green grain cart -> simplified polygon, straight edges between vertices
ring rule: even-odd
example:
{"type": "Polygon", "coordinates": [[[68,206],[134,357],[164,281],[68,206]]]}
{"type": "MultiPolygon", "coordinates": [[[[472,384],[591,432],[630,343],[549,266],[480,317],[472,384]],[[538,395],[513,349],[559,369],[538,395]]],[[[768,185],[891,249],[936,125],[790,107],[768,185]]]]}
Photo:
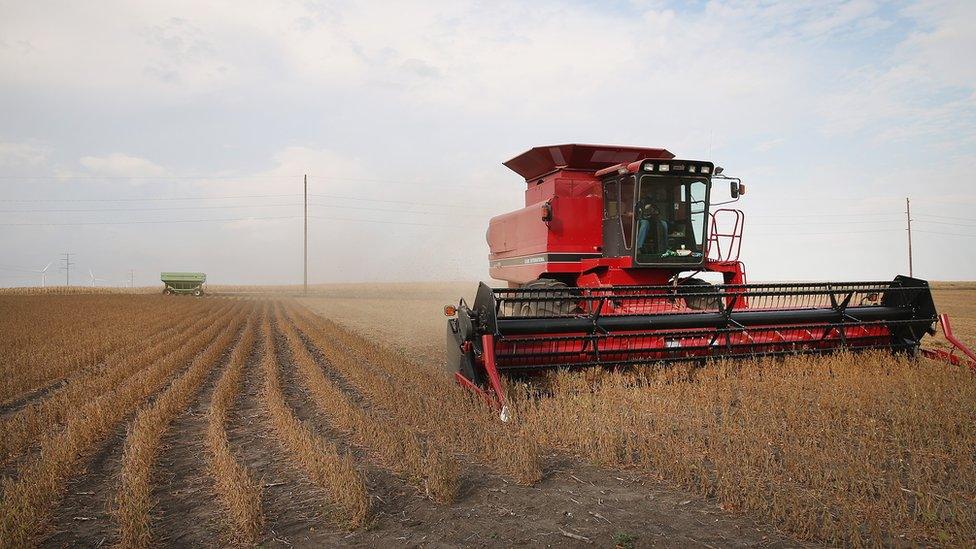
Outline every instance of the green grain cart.
{"type": "Polygon", "coordinates": [[[195,296],[203,296],[203,285],[206,281],[206,273],[182,272],[162,272],[161,279],[165,286],[163,292],[164,295],[181,294],[191,294],[195,296]]]}

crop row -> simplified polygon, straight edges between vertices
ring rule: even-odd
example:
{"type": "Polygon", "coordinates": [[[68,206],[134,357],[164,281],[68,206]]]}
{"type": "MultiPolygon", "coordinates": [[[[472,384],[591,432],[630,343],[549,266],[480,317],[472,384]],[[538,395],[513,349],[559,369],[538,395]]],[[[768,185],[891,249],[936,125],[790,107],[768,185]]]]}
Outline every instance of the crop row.
{"type": "Polygon", "coordinates": [[[270,318],[265,317],[262,323],[262,349],[261,365],[264,375],[263,399],[279,443],[291,458],[314,483],[325,489],[337,511],[336,523],[351,528],[359,527],[367,521],[370,507],[364,476],[356,467],[353,458],[347,453],[341,453],[335,443],[328,441],[317,434],[296,416],[287,403],[281,382],[281,375],[270,318]]]}
{"type": "Polygon", "coordinates": [[[22,315],[17,323],[4,332],[12,341],[0,353],[0,403],[7,403],[45,387],[86,367],[96,365],[109,354],[137,342],[187,314],[192,303],[161,303],[153,315],[141,314],[146,305],[145,298],[136,301],[94,300],[86,297],[58,298],[56,306],[49,307],[46,312],[61,311],[57,318],[27,314],[22,315]]]}
{"type": "MultiPolygon", "coordinates": [[[[3,484],[3,499],[0,503],[0,546],[22,546],[30,543],[43,531],[52,511],[63,495],[69,478],[75,474],[90,454],[120,423],[149,397],[164,387],[174,375],[185,367],[206,348],[224,328],[226,323],[217,317],[205,328],[177,343],[158,347],[138,357],[132,365],[133,372],[116,386],[101,394],[93,395],[66,416],[63,429],[51,431],[40,439],[38,451],[19,467],[17,477],[5,478],[3,484]]],[[[232,314],[239,314],[242,306],[237,306],[232,314]]]]}
{"type": "Polygon", "coordinates": [[[405,475],[428,495],[437,501],[446,502],[454,500],[458,482],[458,469],[456,461],[443,444],[435,443],[425,444],[424,437],[407,424],[391,421],[387,413],[377,414],[355,402],[352,396],[327,376],[318,363],[291,319],[285,320],[280,313],[276,318],[277,323],[282,326],[289,345],[292,360],[296,365],[303,382],[308,388],[319,410],[325,414],[337,430],[350,434],[357,445],[365,449],[386,469],[405,475]]]}
{"type": "Polygon", "coordinates": [[[151,404],[140,409],[130,427],[127,435],[123,454],[116,513],[120,531],[120,543],[126,547],[147,547],[150,543],[150,472],[156,457],[163,436],[172,420],[186,407],[209,373],[217,364],[220,357],[232,343],[244,320],[243,315],[239,315],[224,326],[222,330],[192,362],[151,404]]]}
{"type": "Polygon", "coordinates": [[[375,346],[339,327],[327,319],[321,319],[301,307],[294,316],[294,322],[340,376],[396,422],[408,426],[427,437],[429,445],[439,446],[457,454],[475,457],[521,483],[530,484],[541,478],[542,473],[540,448],[533,437],[524,432],[520,424],[499,422],[497,416],[481,402],[454,385],[449,377],[440,372],[423,368],[392,352],[375,346]]]}
{"type": "Polygon", "coordinates": [[[235,347],[228,364],[217,383],[208,412],[205,440],[209,455],[209,466],[214,483],[214,489],[228,519],[226,529],[228,538],[242,544],[253,543],[257,537],[264,520],[261,509],[261,486],[250,471],[236,459],[227,434],[228,413],[240,392],[248,363],[254,352],[259,321],[252,318],[245,331],[239,344],[235,347]]]}
{"type": "Polygon", "coordinates": [[[157,334],[107,356],[98,367],[87,369],[64,385],[36,401],[0,419],[0,426],[5,434],[0,440],[0,463],[7,463],[21,456],[46,431],[50,432],[63,425],[66,418],[87,402],[110,391],[195,333],[230,314],[230,304],[222,304],[200,317],[183,319],[157,334]]]}

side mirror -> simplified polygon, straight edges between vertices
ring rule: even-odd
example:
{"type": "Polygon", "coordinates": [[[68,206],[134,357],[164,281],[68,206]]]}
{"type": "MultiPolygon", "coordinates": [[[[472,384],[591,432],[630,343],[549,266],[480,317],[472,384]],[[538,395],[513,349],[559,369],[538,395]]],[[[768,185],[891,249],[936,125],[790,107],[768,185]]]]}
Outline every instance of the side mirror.
{"type": "Polygon", "coordinates": [[[739,183],[736,181],[730,181],[730,193],[732,199],[736,199],[739,197],[740,193],[739,183]]]}
{"type": "Polygon", "coordinates": [[[552,206],[550,202],[546,202],[542,207],[542,222],[548,222],[552,221],[553,217],[553,213],[552,206]]]}

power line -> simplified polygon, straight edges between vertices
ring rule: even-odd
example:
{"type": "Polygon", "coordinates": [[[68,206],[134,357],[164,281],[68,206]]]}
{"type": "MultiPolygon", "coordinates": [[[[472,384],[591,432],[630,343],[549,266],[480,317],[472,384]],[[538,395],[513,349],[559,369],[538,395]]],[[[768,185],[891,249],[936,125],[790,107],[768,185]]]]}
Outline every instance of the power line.
{"type": "Polygon", "coordinates": [[[70,213],[77,212],[81,213],[104,212],[169,211],[192,210],[227,209],[242,208],[286,207],[294,207],[301,206],[301,204],[254,204],[250,205],[229,205],[207,206],[187,206],[155,208],[81,208],[65,209],[61,208],[47,209],[10,209],[0,210],[0,213],[70,213]]]}
{"type": "Polygon", "coordinates": [[[355,210],[403,213],[408,213],[434,215],[460,215],[465,214],[468,212],[424,211],[398,209],[380,208],[372,208],[360,206],[353,206],[317,203],[309,203],[309,205],[330,208],[337,208],[355,210]]]}
{"type": "MultiPolygon", "coordinates": [[[[68,176],[40,175],[17,176],[9,175],[0,175],[0,180],[61,181],[83,180],[92,181],[104,180],[109,181],[150,180],[227,180],[250,179],[267,179],[284,180],[303,177],[299,175],[202,175],[153,175],[131,176],[78,175],[68,176]]],[[[452,185],[462,187],[489,187],[489,185],[478,184],[454,180],[440,180],[432,179],[416,180],[375,178],[340,176],[328,175],[330,176],[308,176],[312,179],[327,181],[344,181],[414,185],[452,185]]]]}
{"type": "Polygon", "coordinates": [[[297,194],[255,194],[253,195],[208,196],[170,197],[115,198],[84,198],[34,199],[0,199],[0,202],[33,203],[38,202],[129,202],[152,201],[175,201],[190,200],[194,201],[207,200],[241,199],[254,198],[291,197],[302,196],[297,194]]]}
{"type": "Polygon", "coordinates": [[[930,217],[948,219],[960,220],[967,221],[972,221],[976,222],[976,218],[959,217],[949,216],[930,214],[915,214],[924,217],[930,217]]]}
{"type": "Polygon", "coordinates": [[[450,228],[467,227],[473,227],[473,225],[443,224],[434,224],[407,222],[376,220],[331,217],[313,216],[308,217],[312,219],[317,219],[337,221],[362,222],[381,224],[383,224],[435,227],[450,228]]]}
{"type": "Polygon", "coordinates": [[[976,238],[976,234],[951,233],[934,231],[920,230],[916,229],[914,232],[930,234],[944,235],[955,236],[969,237],[976,238]]]}
{"type": "MultiPolygon", "coordinates": [[[[129,202],[152,201],[191,201],[253,198],[269,198],[298,197],[303,195],[281,194],[283,195],[253,195],[198,197],[158,197],[111,199],[0,199],[0,202],[29,203],[87,202],[129,202]]],[[[225,209],[259,207],[272,207],[299,206],[304,205],[299,203],[290,203],[286,204],[246,204],[203,206],[185,206],[158,208],[93,208],[63,209],[59,208],[45,209],[12,209],[0,210],[4,213],[75,212],[126,211],[164,211],[189,209],[225,209]]],[[[419,206],[445,208],[456,208],[468,211],[483,209],[466,205],[375,198],[367,197],[351,197],[347,196],[309,193],[310,197],[357,201],[412,205],[419,206]]],[[[335,205],[327,204],[326,207],[346,207],[335,205]]]]}
{"type": "Polygon", "coordinates": [[[311,178],[327,181],[333,180],[336,181],[348,181],[378,183],[407,184],[405,185],[428,185],[432,184],[443,185],[452,185],[460,187],[479,188],[488,188],[492,186],[488,185],[475,184],[467,182],[462,182],[455,180],[415,180],[393,179],[367,178],[338,176],[308,176],[311,178]]]}
{"type": "MultiPolygon", "coordinates": [[[[263,204],[241,205],[196,206],[153,208],[63,208],[41,209],[1,209],[0,213],[83,213],[106,212],[143,212],[166,211],[199,210],[228,209],[263,208],[278,207],[301,207],[303,204],[295,203],[291,204],[263,204]]],[[[369,207],[315,203],[308,203],[303,205],[321,206],[321,207],[377,211],[444,215],[451,212],[435,211],[422,211],[398,209],[367,208],[369,207]]],[[[410,203],[417,205],[425,205],[422,203],[410,203]]]]}
{"type": "Polygon", "coordinates": [[[36,272],[35,270],[21,267],[17,267],[4,265],[0,265],[0,270],[14,271],[23,272],[27,272],[32,273],[36,272]]]}
{"type": "Polygon", "coordinates": [[[934,221],[920,220],[916,220],[917,222],[933,224],[946,225],[964,227],[976,227],[976,224],[965,224],[948,222],[934,221]]]}
{"type": "Polygon", "coordinates": [[[413,201],[400,200],[382,199],[366,197],[352,197],[335,195],[321,194],[309,194],[309,196],[315,197],[335,199],[340,199],[357,201],[378,202],[429,206],[436,207],[459,208],[468,211],[472,209],[480,209],[477,207],[473,207],[469,205],[436,203],[413,201]]]}
{"type": "Polygon", "coordinates": [[[788,232],[766,233],[750,233],[757,236],[775,236],[790,237],[797,236],[820,235],[840,235],[857,234],[880,233],[892,233],[899,229],[881,229],[877,230],[850,231],[834,232],[788,232]]]}
{"type": "MultiPolygon", "coordinates": [[[[830,221],[829,224],[834,225],[861,224],[884,224],[899,223],[899,220],[881,220],[877,221],[830,221]]],[[[754,224],[761,227],[774,226],[810,226],[810,222],[790,223],[760,223],[762,222],[754,224]]]]}
{"type": "Polygon", "coordinates": [[[292,219],[302,217],[300,216],[267,216],[265,217],[244,217],[212,219],[172,220],[144,220],[117,222],[78,222],[56,223],[0,223],[0,226],[71,226],[94,225],[122,225],[145,224],[193,223],[216,222],[226,222],[254,220],[292,219]]]}
{"type": "Polygon", "coordinates": [[[886,213],[850,213],[846,214],[834,213],[829,213],[827,214],[756,214],[750,215],[750,217],[771,218],[782,218],[811,217],[853,217],[876,216],[895,216],[898,214],[886,213]]]}
{"type": "MultiPolygon", "coordinates": [[[[79,226],[102,225],[126,225],[159,224],[197,223],[220,222],[249,221],[278,220],[285,219],[298,219],[304,217],[300,215],[287,216],[240,217],[232,218],[202,219],[174,220],[144,220],[113,222],[78,222],[56,223],[0,223],[0,226],[79,226]]],[[[433,224],[384,220],[359,219],[324,216],[309,216],[309,218],[314,219],[399,225],[440,227],[451,228],[470,225],[446,224],[433,224]]]]}
{"type": "Polygon", "coordinates": [[[39,180],[60,181],[83,180],[196,180],[217,179],[224,180],[247,179],[287,179],[299,176],[279,175],[202,175],[147,175],[119,176],[97,175],[73,175],[69,176],[39,175],[16,176],[12,175],[0,175],[1,180],[39,180]]]}

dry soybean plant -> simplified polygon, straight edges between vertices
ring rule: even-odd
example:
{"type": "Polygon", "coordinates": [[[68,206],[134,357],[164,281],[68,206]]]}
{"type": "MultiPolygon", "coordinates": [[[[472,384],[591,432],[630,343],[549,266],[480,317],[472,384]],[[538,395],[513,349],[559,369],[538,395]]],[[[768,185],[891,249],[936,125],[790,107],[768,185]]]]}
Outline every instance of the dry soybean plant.
{"type": "Polygon", "coordinates": [[[459,388],[445,375],[430,372],[393,353],[376,347],[327,320],[318,318],[303,308],[295,320],[309,340],[339,373],[376,406],[381,408],[401,422],[431,437],[431,443],[446,447],[454,452],[472,455],[522,484],[532,484],[542,477],[540,448],[532,436],[527,436],[519,422],[502,423],[484,404],[459,388]]]}
{"type": "Polygon", "coordinates": [[[356,444],[365,449],[385,468],[394,472],[407,475],[410,481],[419,486],[433,499],[440,502],[453,501],[457,489],[459,472],[456,461],[443,444],[425,443],[424,437],[404,424],[390,420],[388,414],[377,415],[357,405],[349,395],[327,377],[314,358],[294,325],[279,315],[277,321],[284,329],[293,361],[297,363],[299,373],[318,407],[327,415],[338,430],[351,434],[356,444]]]}
{"type": "Polygon", "coordinates": [[[301,467],[312,481],[326,490],[337,513],[336,524],[352,529],[362,526],[368,518],[370,506],[363,475],[357,470],[350,454],[340,454],[336,446],[318,436],[293,413],[285,400],[281,385],[280,372],[270,318],[265,316],[262,323],[261,337],[263,350],[261,361],[264,377],[263,399],[279,442],[295,463],[301,467]]]}
{"type": "Polygon", "coordinates": [[[926,361],[914,362],[884,354],[863,354],[711,365],[706,367],[647,368],[636,373],[555,374],[551,381],[551,394],[543,397],[522,388],[514,394],[519,416],[545,446],[569,451],[601,465],[638,467],[720,501],[725,508],[761,515],[800,538],[835,544],[941,543],[962,545],[976,539],[976,384],[971,372],[926,361]]]}
{"type": "Polygon", "coordinates": [[[88,369],[69,381],[62,387],[0,419],[0,427],[6,435],[0,439],[0,463],[7,463],[21,456],[44,432],[59,429],[66,417],[91,400],[114,389],[154,360],[165,355],[197,333],[218,322],[223,322],[230,318],[230,305],[218,307],[194,320],[184,319],[138,346],[110,355],[97,367],[88,369]]]}
{"type": "Polygon", "coordinates": [[[239,314],[232,322],[228,323],[203,352],[196,356],[189,368],[173,381],[166,390],[149,405],[140,409],[130,427],[127,435],[122,458],[122,466],[117,496],[115,514],[119,524],[120,545],[127,547],[147,547],[150,543],[151,473],[163,436],[174,418],[185,408],[208,374],[217,364],[221,356],[232,343],[243,321],[239,314]]]}
{"type": "Polygon", "coordinates": [[[223,327],[214,324],[173,348],[162,356],[147,357],[137,372],[113,390],[94,398],[77,409],[66,419],[64,428],[41,439],[39,451],[20,467],[16,479],[6,477],[3,482],[3,499],[0,505],[0,546],[26,546],[40,534],[54,506],[59,502],[67,487],[67,480],[73,475],[99,442],[103,440],[133,411],[147,398],[161,389],[172,376],[207,347],[223,327]]]}
{"type": "Polygon", "coordinates": [[[248,360],[253,352],[256,336],[257,323],[253,317],[243,334],[240,344],[235,347],[227,367],[217,383],[208,412],[208,421],[205,441],[209,452],[211,474],[214,480],[215,490],[229,520],[228,537],[240,543],[249,544],[256,540],[263,522],[261,507],[262,487],[251,472],[236,460],[232,452],[226,429],[226,424],[228,412],[240,391],[248,360]]]}

